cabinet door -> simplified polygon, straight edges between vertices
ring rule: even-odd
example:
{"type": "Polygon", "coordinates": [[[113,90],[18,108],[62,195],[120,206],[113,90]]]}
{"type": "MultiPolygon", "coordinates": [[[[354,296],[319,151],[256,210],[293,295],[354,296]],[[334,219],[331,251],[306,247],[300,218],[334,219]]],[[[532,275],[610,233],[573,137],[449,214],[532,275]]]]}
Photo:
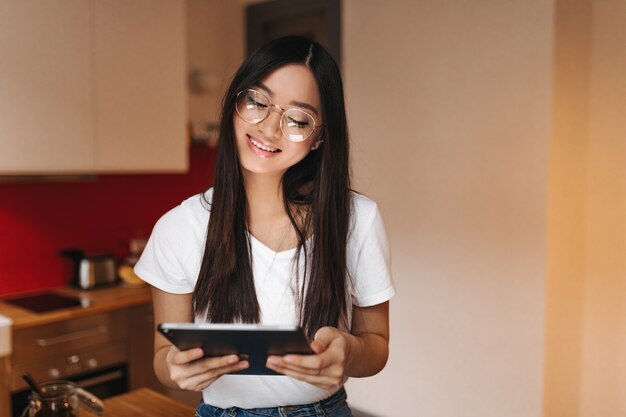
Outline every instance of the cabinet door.
{"type": "Polygon", "coordinates": [[[95,168],[94,137],[93,83],[90,41],[90,6],[88,0],[41,1],[31,0],[0,0],[0,174],[41,173],[70,173],[91,171],[95,168]]]}
{"type": "Polygon", "coordinates": [[[153,369],[154,345],[154,331],[155,327],[152,309],[152,305],[146,305],[128,309],[127,312],[129,331],[129,351],[130,355],[129,364],[130,389],[137,389],[143,387],[147,387],[158,391],[162,390],[162,386],[156,377],[153,369]]]}
{"type": "Polygon", "coordinates": [[[10,404],[10,388],[9,386],[11,378],[11,370],[10,359],[9,355],[4,357],[0,357],[0,415],[4,415],[9,416],[11,411],[10,404]]]}
{"type": "Polygon", "coordinates": [[[137,172],[164,171],[181,172],[187,170],[187,159],[185,129],[186,118],[185,49],[184,0],[108,0],[104,1],[93,1],[94,13],[94,48],[96,83],[97,168],[99,172],[137,172]]]}

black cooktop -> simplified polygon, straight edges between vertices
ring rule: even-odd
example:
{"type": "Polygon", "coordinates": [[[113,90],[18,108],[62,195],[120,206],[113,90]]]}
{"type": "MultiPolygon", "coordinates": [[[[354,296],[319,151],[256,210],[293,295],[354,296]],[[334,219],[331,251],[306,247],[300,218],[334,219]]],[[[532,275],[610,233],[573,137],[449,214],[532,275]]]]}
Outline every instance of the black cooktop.
{"type": "Polygon", "coordinates": [[[76,307],[86,307],[88,304],[76,298],[61,295],[49,292],[2,299],[3,302],[24,308],[37,313],[47,312],[62,309],[76,307]]]}

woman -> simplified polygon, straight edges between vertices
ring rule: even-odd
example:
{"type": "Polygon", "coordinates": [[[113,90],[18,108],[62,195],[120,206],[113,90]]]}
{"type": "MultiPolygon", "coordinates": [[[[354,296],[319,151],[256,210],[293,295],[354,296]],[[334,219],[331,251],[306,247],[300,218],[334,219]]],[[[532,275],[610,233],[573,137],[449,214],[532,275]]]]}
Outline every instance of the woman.
{"type": "Polygon", "coordinates": [[[201,348],[181,351],[159,335],[155,339],[154,369],[164,385],[203,392],[203,402],[197,407],[199,416],[228,416],[289,415],[351,416],[342,387],[348,376],[361,377],[374,375],[384,367],[388,356],[388,300],[394,295],[385,233],[376,203],[350,190],[347,129],[342,84],[337,64],[319,44],[300,37],[287,37],[272,41],[249,56],[237,71],[223,100],[214,186],[204,194],[189,198],[158,220],[135,272],[152,286],[156,322],[189,322],[286,324],[302,326],[309,338],[314,355],[268,356],[266,366],[282,376],[226,375],[249,367],[249,363],[234,356],[203,358],[201,348]]]}

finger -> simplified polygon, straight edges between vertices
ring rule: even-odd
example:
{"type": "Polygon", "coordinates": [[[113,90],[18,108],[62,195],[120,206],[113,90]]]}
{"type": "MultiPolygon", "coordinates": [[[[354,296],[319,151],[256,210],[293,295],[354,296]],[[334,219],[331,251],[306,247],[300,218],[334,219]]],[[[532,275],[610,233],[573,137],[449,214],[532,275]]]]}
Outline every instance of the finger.
{"type": "Polygon", "coordinates": [[[249,367],[249,362],[245,361],[239,361],[239,362],[225,366],[208,370],[188,377],[178,383],[180,388],[189,390],[200,391],[207,387],[221,376],[230,373],[239,371],[249,367]]]}
{"type": "Polygon", "coordinates": [[[213,371],[213,370],[237,364],[239,361],[237,355],[229,355],[221,357],[211,357],[200,360],[194,362],[177,365],[170,371],[172,379],[180,381],[184,380],[213,371]]]}
{"type": "Polygon", "coordinates": [[[304,375],[317,376],[323,376],[338,379],[342,378],[344,374],[344,370],[341,366],[337,365],[333,365],[314,369],[300,367],[283,363],[278,365],[271,365],[267,367],[276,371],[276,372],[283,373],[287,370],[299,373],[304,375]]]}
{"type": "Polygon", "coordinates": [[[313,369],[296,367],[292,365],[284,364],[271,364],[267,365],[267,367],[279,373],[284,374],[290,373],[290,374],[298,379],[303,380],[307,377],[322,377],[319,369],[313,369]]]}
{"type": "Polygon", "coordinates": [[[267,362],[274,365],[287,366],[292,366],[300,368],[306,369],[310,372],[315,371],[315,374],[320,369],[327,365],[322,356],[318,355],[295,355],[286,355],[282,357],[269,357],[267,362]]]}
{"type": "Polygon", "coordinates": [[[207,387],[214,382],[217,378],[217,376],[210,375],[209,373],[203,373],[184,379],[175,381],[179,387],[184,390],[195,391],[199,391],[207,387]]]}
{"type": "Polygon", "coordinates": [[[214,368],[211,372],[215,377],[218,377],[230,373],[239,371],[245,369],[249,367],[249,361],[239,361],[239,362],[218,368],[214,368]]]}
{"type": "Polygon", "coordinates": [[[316,333],[313,340],[310,345],[314,353],[319,354],[327,350],[336,336],[334,328],[326,327],[321,327],[316,333]]]}
{"type": "Polygon", "coordinates": [[[330,350],[334,347],[338,347],[340,348],[345,345],[347,341],[345,333],[333,327],[323,327],[316,332],[314,339],[311,343],[311,347],[314,352],[319,355],[330,350]]]}
{"type": "Polygon", "coordinates": [[[170,352],[171,356],[168,354],[172,363],[177,365],[181,365],[186,364],[195,360],[200,359],[203,355],[203,350],[200,348],[195,348],[183,351],[178,350],[178,349],[174,347],[170,352]]]}
{"type": "Polygon", "coordinates": [[[270,357],[267,362],[267,367],[276,371],[276,372],[283,373],[288,370],[294,372],[304,375],[314,376],[341,377],[343,374],[343,368],[332,363],[328,365],[318,359],[306,361],[305,366],[302,366],[298,364],[288,363],[280,357],[270,357]]]}
{"type": "Polygon", "coordinates": [[[239,356],[232,354],[234,355],[229,355],[218,357],[208,357],[197,362],[205,371],[219,368],[229,366],[235,364],[239,362],[239,356]]]}
{"type": "Polygon", "coordinates": [[[276,365],[269,365],[270,368],[282,373],[284,370],[288,370],[302,374],[310,375],[315,376],[321,376],[324,372],[324,368],[306,368],[288,364],[284,363],[276,365]]]}
{"type": "Polygon", "coordinates": [[[330,389],[337,386],[337,382],[336,378],[331,378],[324,376],[320,376],[307,374],[303,374],[289,369],[284,368],[280,369],[280,373],[298,380],[306,382],[314,385],[323,389],[330,389]]]}
{"type": "Polygon", "coordinates": [[[311,348],[315,354],[319,354],[325,351],[326,347],[327,346],[318,341],[314,340],[315,341],[311,342],[311,348]]]}
{"type": "Polygon", "coordinates": [[[333,340],[338,337],[338,332],[335,328],[326,326],[321,328],[317,331],[311,344],[312,349],[317,353],[327,349],[333,340]]]}
{"type": "Polygon", "coordinates": [[[266,362],[266,366],[269,367],[285,368],[293,370],[297,372],[306,373],[314,375],[319,375],[321,368],[321,366],[315,366],[305,367],[298,364],[300,363],[290,363],[284,360],[284,357],[276,356],[269,356],[266,362]]]}
{"type": "Polygon", "coordinates": [[[205,374],[211,379],[214,380],[218,378],[223,375],[239,371],[245,369],[249,367],[249,361],[238,361],[237,363],[231,364],[221,367],[212,369],[205,374]]]}

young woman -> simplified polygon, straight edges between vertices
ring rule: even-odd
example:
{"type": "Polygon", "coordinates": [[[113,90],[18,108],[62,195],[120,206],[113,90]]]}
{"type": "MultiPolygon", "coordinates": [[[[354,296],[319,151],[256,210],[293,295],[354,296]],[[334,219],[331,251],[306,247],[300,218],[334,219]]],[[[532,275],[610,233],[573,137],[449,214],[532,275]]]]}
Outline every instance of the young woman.
{"type": "Polygon", "coordinates": [[[236,356],[202,358],[201,348],[181,351],[158,334],[155,339],[154,368],[159,380],[167,386],[203,392],[203,400],[197,411],[199,416],[351,416],[343,386],[348,376],[361,377],[377,374],[387,362],[389,337],[388,300],[394,295],[386,236],[376,203],[350,190],[348,158],[348,137],[341,77],[335,61],[319,44],[300,37],[287,37],[272,41],[249,56],[238,70],[223,100],[214,184],[207,192],[189,198],[163,216],[155,226],[147,246],[134,271],[153,287],[155,322],[189,322],[286,324],[303,326],[314,354],[304,355],[269,356],[265,365],[282,376],[228,375],[250,365],[236,356]]]}

